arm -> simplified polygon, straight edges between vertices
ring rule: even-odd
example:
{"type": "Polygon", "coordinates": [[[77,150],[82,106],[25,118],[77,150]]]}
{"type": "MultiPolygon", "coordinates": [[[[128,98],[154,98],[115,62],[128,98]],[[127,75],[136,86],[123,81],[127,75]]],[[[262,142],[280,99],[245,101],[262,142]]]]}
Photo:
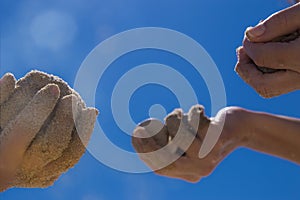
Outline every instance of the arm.
{"type": "Polygon", "coordinates": [[[245,147],[272,155],[280,157],[291,161],[300,164],[300,119],[293,118],[282,116],[268,114],[259,112],[245,111],[245,114],[249,120],[248,132],[249,138],[248,142],[245,145],[245,147]]]}
{"type": "MultiPolygon", "coordinates": [[[[196,115],[192,108],[188,114],[183,114],[181,110],[177,110],[168,115],[164,125],[157,122],[153,123],[153,119],[144,122],[135,129],[132,140],[133,145],[142,160],[156,173],[164,176],[182,179],[191,182],[197,182],[203,177],[208,176],[223,159],[234,150],[240,147],[244,147],[286,159],[296,163],[300,164],[300,119],[286,117],[251,111],[236,107],[229,107],[229,108],[221,110],[217,116],[222,116],[222,113],[226,115],[224,125],[221,129],[221,135],[213,148],[205,158],[199,158],[199,151],[208,129],[210,123],[220,122],[219,118],[207,118],[204,114],[204,108],[197,116],[200,121],[196,136],[186,151],[164,151],[164,154],[148,156],[145,152],[153,152],[167,145],[172,144],[175,134],[190,134],[186,130],[195,125],[191,123],[185,128],[180,127],[182,122],[186,116],[196,115]],[[160,160],[170,160],[170,163],[165,163],[157,162],[160,160]],[[171,162],[171,158],[178,157],[174,162],[171,162]],[[161,130],[157,133],[153,133],[153,130],[161,130]],[[171,140],[166,139],[171,137],[171,140]]],[[[212,135],[218,135],[211,132],[212,135]]],[[[180,147],[182,145],[176,144],[180,147]]]]}

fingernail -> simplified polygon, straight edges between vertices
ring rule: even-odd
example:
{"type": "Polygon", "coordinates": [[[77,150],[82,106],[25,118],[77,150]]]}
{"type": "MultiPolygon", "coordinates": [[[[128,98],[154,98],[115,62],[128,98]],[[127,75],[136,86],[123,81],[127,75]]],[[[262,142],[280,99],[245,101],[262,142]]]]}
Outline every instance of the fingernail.
{"type": "Polygon", "coordinates": [[[264,34],[264,33],[266,29],[264,25],[265,24],[259,23],[257,26],[253,27],[251,27],[247,28],[246,33],[247,37],[251,39],[252,38],[258,37],[264,34]]]}
{"type": "Polygon", "coordinates": [[[51,85],[50,91],[53,96],[57,96],[58,95],[60,91],[59,92],[59,87],[55,85],[51,85]]]}

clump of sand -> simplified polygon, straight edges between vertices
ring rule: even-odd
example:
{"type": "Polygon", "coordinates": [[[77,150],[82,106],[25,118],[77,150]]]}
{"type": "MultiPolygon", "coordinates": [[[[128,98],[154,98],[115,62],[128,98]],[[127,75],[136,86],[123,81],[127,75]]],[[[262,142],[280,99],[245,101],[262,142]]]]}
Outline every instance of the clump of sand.
{"type": "MultiPolygon", "coordinates": [[[[0,102],[0,136],[4,128],[19,115],[28,103],[35,95],[39,91],[47,85],[52,84],[57,85],[60,91],[60,95],[54,108],[26,150],[23,160],[16,173],[16,177],[9,187],[46,187],[52,185],[59,176],[77,163],[85,151],[85,147],[88,142],[92,132],[98,111],[93,108],[86,108],[85,104],[77,92],[70,88],[67,83],[58,77],[38,71],[32,71],[24,77],[16,81],[13,75],[8,73],[0,80],[6,83],[0,85],[1,89],[0,102]]],[[[34,118],[39,119],[38,113],[44,110],[37,110],[34,118]]]]}

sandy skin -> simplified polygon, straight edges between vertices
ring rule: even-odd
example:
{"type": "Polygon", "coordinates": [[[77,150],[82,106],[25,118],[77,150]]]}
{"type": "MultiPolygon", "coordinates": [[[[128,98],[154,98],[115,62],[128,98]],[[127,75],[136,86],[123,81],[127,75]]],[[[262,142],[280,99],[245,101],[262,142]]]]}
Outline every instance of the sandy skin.
{"type": "Polygon", "coordinates": [[[88,142],[93,129],[98,111],[93,108],[87,108],[77,93],[73,90],[62,80],[58,77],[37,71],[32,71],[20,80],[16,81],[12,74],[7,74],[2,77],[0,81],[1,94],[0,103],[1,112],[0,119],[0,188],[1,191],[11,187],[46,187],[52,185],[59,176],[77,163],[85,151],[85,146],[88,142]]]}

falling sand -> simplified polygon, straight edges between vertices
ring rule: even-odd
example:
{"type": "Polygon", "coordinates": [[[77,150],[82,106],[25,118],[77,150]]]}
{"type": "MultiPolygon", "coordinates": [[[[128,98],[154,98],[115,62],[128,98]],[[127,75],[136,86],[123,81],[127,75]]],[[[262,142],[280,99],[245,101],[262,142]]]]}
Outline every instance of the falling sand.
{"type": "Polygon", "coordinates": [[[12,74],[7,74],[1,79],[0,90],[1,88],[0,103],[0,108],[1,112],[0,119],[0,140],[4,140],[6,136],[4,132],[12,127],[16,119],[25,121],[27,117],[32,116],[27,121],[30,121],[31,128],[37,128],[37,133],[25,152],[22,163],[17,170],[16,177],[13,183],[9,187],[46,187],[52,185],[59,176],[77,163],[85,151],[85,147],[89,141],[98,112],[95,108],[87,108],[78,93],[69,87],[68,84],[58,77],[37,71],[32,71],[18,81],[17,82],[12,74]],[[50,87],[51,85],[58,86],[60,94],[59,98],[53,100],[58,101],[53,109],[46,105],[41,109],[37,109],[36,105],[45,100],[41,99],[35,100],[36,94],[43,91],[45,87],[50,87]],[[51,112],[45,120],[41,118],[43,112],[45,113],[47,109],[51,112]]]}

